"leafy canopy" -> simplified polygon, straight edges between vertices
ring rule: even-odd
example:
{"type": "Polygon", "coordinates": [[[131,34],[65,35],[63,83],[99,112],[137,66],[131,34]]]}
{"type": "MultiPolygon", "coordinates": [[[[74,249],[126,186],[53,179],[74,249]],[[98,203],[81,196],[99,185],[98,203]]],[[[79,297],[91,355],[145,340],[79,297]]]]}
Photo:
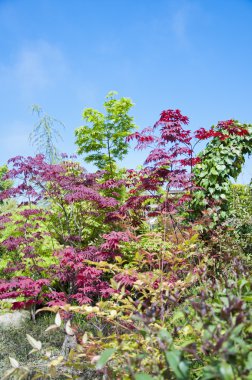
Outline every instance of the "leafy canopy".
{"type": "Polygon", "coordinates": [[[131,99],[123,97],[119,99],[116,99],[117,92],[112,91],[107,94],[104,106],[106,114],[92,108],[86,108],[83,113],[83,119],[87,124],[75,130],[76,139],[76,143],[78,147],[78,154],[85,154],[85,161],[89,163],[93,163],[100,169],[107,169],[112,176],[115,166],[116,160],[122,160],[128,151],[128,143],[124,140],[131,132],[136,127],[133,121],[133,117],[128,114],[133,105],[131,99]]]}
{"type": "Polygon", "coordinates": [[[12,182],[8,180],[5,180],[4,177],[6,174],[8,170],[7,166],[5,164],[4,166],[0,166],[0,191],[6,190],[7,189],[11,187],[12,182]]]}

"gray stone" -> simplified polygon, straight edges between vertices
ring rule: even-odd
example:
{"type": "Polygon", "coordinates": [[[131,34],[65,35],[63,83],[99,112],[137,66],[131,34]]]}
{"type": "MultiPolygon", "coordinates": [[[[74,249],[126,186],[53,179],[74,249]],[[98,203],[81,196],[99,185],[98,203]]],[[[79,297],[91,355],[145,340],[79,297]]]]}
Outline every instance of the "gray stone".
{"type": "Polygon", "coordinates": [[[0,330],[3,330],[11,328],[20,328],[26,321],[30,320],[30,314],[28,311],[22,310],[23,311],[18,311],[3,313],[5,314],[0,314],[0,330]]]}

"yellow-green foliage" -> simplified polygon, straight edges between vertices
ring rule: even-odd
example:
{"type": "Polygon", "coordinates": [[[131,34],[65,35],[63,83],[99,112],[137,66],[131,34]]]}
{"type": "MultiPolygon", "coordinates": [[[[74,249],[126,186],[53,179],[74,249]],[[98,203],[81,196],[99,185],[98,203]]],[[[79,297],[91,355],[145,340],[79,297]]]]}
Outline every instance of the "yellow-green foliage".
{"type": "Polygon", "coordinates": [[[229,213],[229,217],[228,221],[229,225],[233,228],[233,232],[237,240],[243,249],[246,254],[252,254],[252,190],[251,186],[246,185],[232,184],[228,199],[229,213]]]}
{"type": "MultiPolygon", "coordinates": [[[[48,234],[48,219],[47,221],[45,210],[41,209],[41,214],[45,218],[44,222],[40,220],[37,226],[37,222],[30,219],[28,221],[31,226],[25,232],[26,237],[32,237],[34,232],[41,234],[42,239],[34,239],[33,245],[36,256],[35,260],[37,264],[44,266],[46,274],[46,268],[56,262],[56,258],[51,254],[60,247],[59,243],[48,234]]],[[[35,206],[21,206],[17,207],[11,211],[10,222],[5,224],[5,228],[0,231],[0,243],[11,237],[17,238],[25,236],[23,232],[18,229],[23,226],[25,222],[25,218],[19,213],[27,209],[35,209],[35,206]]],[[[9,262],[18,263],[23,255],[21,244],[19,248],[12,251],[5,249],[3,244],[1,248],[0,273],[4,270],[9,262]]],[[[13,273],[12,275],[33,275],[29,268],[33,260],[27,258],[25,261],[26,265],[25,269],[13,273]]]]}

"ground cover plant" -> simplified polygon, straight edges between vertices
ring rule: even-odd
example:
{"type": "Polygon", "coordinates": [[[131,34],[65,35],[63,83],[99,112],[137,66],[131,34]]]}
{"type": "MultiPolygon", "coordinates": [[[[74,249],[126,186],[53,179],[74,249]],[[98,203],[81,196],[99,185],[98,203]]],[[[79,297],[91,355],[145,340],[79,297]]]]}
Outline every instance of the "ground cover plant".
{"type": "Polygon", "coordinates": [[[1,214],[0,218],[1,258],[0,300],[13,299],[12,309],[29,309],[34,323],[39,323],[41,313],[54,319],[47,329],[47,334],[62,336],[62,346],[60,350],[53,351],[44,340],[30,334],[25,338],[32,348],[26,363],[12,353],[10,359],[10,368],[2,378],[68,378],[72,379],[91,378],[144,380],[153,379],[252,379],[252,358],[251,354],[252,328],[251,303],[252,299],[251,266],[251,187],[231,185],[230,179],[239,176],[246,155],[252,152],[252,127],[233,120],[221,122],[207,130],[202,128],[193,132],[188,129],[189,119],[178,110],[164,110],[154,126],[134,132],[134,121],[128,114],[133,102],[126,98],[116,99],[114,92],[105,101],[106,115],[92,109],[85,110],[83,116],[91,124],[76,130],[78,150],[87,161],[96,163],[98,170],[89,174],[74,158],[64,155],[55,162],[38,153],[35,157],[16,157],[10,160],[8,170],[4,168],[1,177],[1,214]],[[137,149],[147,149],[147,156],[141,170],[121,169],[118,162],[128,150],[130,141],[137,141],[137,149]],[[194,153],[197,142],[208,139],[205,149],[199,154],[194,153]],[[6,204],[12,200],[15,206],[6,211],[6,204]],[[31,366],[31,356],[41,364],[31,366]]]}

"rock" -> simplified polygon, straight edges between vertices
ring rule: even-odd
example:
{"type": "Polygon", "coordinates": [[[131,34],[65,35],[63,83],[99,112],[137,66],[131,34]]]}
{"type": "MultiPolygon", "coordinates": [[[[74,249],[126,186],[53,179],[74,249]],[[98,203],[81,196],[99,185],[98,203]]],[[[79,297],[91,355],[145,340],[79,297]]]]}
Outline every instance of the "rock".
{"type": "Polygon", "coordinates": [[[21,311],[17,311],[0,314],[0,330],[3,330],[11,328],[20,328],[26,321],[30,320],[30,312],[23,310],[21,311]]]}
{"type": "Polygon", "coordinates": [[[61,352],[65,359],[69,357],[68,356],[71,350],[76,348],[77,346],[77,340],[75,335],[67,335],[66,333],[65,338],[62,346],[62,350],[61,352]]]}

